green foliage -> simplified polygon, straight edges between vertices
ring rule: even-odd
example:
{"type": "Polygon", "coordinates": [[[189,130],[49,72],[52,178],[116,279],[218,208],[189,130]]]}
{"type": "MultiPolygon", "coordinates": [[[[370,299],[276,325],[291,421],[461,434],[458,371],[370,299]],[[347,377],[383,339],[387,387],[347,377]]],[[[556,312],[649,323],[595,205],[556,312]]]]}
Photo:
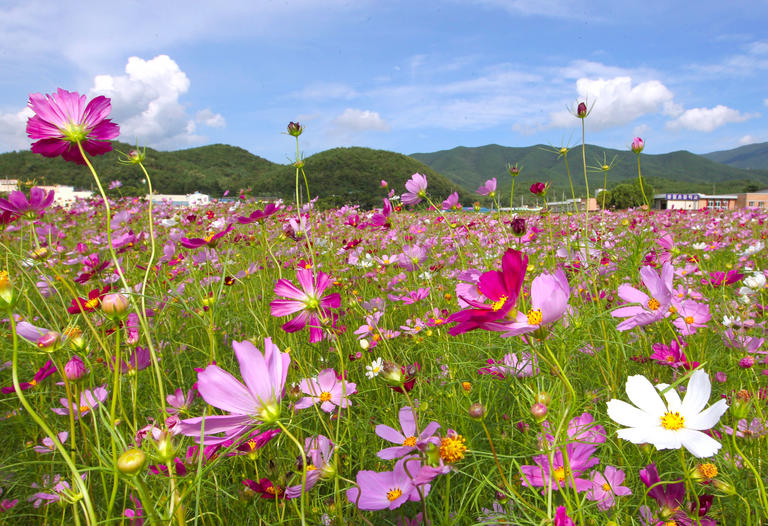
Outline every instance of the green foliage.
{"type": "Polygon", "coordinates": [[[768,167],[768,142],[746,145],[741,147],[729,150],[719,151],[703,154],[704,157],[713,161],[735,167],[750,170],[756,170],[765,171],[768,167]]]}
{"type": "MultiPolygon", "coordinates": [[[[626,209],[641,206],[646,203],[639,183],[636,178],[633,182],[621,183],[617,185],[603,194],[602,192],[597,195],[597,203],[601,208],[604,204],[606,209],[626,209]]],[[[653,188],[645,179],[643,183],[643,188],[650,204],[652,204],[653,188]]]]}
{"type": "MultiPolygon", "coordinates": [[[[508,163],[516,163],[522,168],[516,183],[518,189],[527,189],[534,181],[551,182],[551,196],[570,195],[570,188],[563,157],[558,157],[558,148],[540,145],[521,148],[506,147],[494,144],[475,148],[462,147],[430,153],[415,153],[410,156],[424,162],[453,181],[473,191],[489,178],[496,177],[502,194],[510,192],[511,178],[505,169],[508,163]]],[[[746,183],[753,183],[763,188],[768,186],[768,170],[745,170],[730,166],[725,166],[686,151],[679,151],[660,155],[641,154],[641,160],[644,179],[651,178],[657,190],[662,192],[685,191],[713,192],[713,182],[717,182],[716,192],[740,192],[746,183]]],[[[586,161],[588,166],[602,165],[604,156],[609,159],[616,158],[609,175],[609,182],[626,182],[637,178],[637,163],[635,154],[628,150],[614,150],[592,145],[586,145],[586,161]]],[[[581,147],[577,146],[569,150],[567,157],[571,175],[577,195],[585,193],[581,147]]],[[[602,187],[602,173],[589,173],[590,187],[602,187]]],[[[768,162],[762,166],[768,169],[768,162]]]]}

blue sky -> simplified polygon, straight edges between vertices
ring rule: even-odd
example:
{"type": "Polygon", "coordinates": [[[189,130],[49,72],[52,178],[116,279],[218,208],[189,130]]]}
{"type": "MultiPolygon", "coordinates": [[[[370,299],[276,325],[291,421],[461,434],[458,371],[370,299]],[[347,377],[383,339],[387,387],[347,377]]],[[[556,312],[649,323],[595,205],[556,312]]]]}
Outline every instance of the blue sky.
{"type": "Polygon", "coordinates": [[[162,149],[178,149],[214,143],[237,145],[275,162],[289,162],[295,145],[283,132],[289,120],[305,124],[301,150],[307,155],[335,146],[365,146],[410,153],[498,143],[506,146],[573,145],[580,141],[580,122],[568,112],[582,99],[594,107],[587,121],[587,142],[625,149],[637,134],[645,139],[648,154],[685,149],[699,154],[768,140],[768,32],[768,3],[760,1],[632,2],[569,0],[480,0],[418,1],[316,0],[217,2],[177,1],[65,2],[0,0],[0,152],[29,148],[23,128],[30,113],[25,107],[30,92],[50,93],[58,87],[113,99],[113,119],[121,125],[121,139],[162,149]]]}

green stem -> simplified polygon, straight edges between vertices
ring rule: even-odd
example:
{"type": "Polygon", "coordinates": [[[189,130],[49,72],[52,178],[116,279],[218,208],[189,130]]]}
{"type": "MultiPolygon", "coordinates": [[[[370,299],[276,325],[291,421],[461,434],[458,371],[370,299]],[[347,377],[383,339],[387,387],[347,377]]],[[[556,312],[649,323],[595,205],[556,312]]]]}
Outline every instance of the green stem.
{"type": "Polygon", "coordinates": [[[298,440],[287,428],[283,423],[278,420],[276,423],[280,427],[282,431],[296,446],[299,450],[303,468],[302,471],[302,489],[300,497],[300,518],[302,526],[306,526],[305,517],[305,506],[306,494],[305,490],[306,484],[306,469],[304,469],[306,461],[306,454],[304,448],[298,440]]]}

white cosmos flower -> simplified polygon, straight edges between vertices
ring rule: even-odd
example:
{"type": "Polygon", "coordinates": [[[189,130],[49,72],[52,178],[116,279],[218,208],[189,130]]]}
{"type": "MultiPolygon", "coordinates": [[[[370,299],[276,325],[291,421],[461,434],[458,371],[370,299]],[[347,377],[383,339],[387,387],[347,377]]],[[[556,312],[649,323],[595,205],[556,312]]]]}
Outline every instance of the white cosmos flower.
{"type": "Polygon", "coordinates": [[[377,376],[380,372],[383,366],[383,358],[378,358],[371,363],[371,364],[366,366],[366,376],[371,379],[377,376]]]}
{"type": "Polygon", "coordinates": [[[711,384],[708,374],[703,370],[697,370],[691,375],[684,398],[682,402],[676,390],[668,388],[668,384],[660,384],[654,387],[648,379],[640,374],[627,378],[626,387],[627,395],[634,406],[620,400],[615,399],[608,401],[608,416],[619,424],[627,427],[618,431],[618,437],[636,444],[649,443],[659,449],[677,449],[684,447],[697,458],[705,458],[713,455],[720,449],[721,444],[701,431],[710,430],[717,423],[728,407],[726,400],[722,399],[704,410],[711,393],[711,384]]]}

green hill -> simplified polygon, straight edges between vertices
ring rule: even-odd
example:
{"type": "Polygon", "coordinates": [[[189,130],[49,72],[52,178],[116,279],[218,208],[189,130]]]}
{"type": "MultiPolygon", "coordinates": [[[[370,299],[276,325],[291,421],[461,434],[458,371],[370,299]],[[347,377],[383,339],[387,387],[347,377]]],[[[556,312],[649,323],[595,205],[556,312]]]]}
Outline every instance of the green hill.
{"type": "Polygon", "coordinates": [[[703,154],[702,156],[713,161],[731,166],[748,170],[768,170],[768,142],[752,144],[729,150],[719,151],[703,154]]]}
{"type": "MultiPolygon", "coordinates": [[[[147,148],[145,165],[151,177],[154,188],[158,193],[182,194],[191,193],[196,190],[219,197],[226,189],[237,190],[250,178],[277,165],[243,149],[226,145],[212,145],[170,152],[164,152],[147,148]]],[[[33,181],[37,184],[60,184],[71,185],[77,188],[91,189],[95,186],[88,168],[56,158],[52,159],[27,151],[0,154],[0,178],[33,181]]],[[[114,142],[114,151],[91,159],[104,184],[117,179],[123,183],[121,190],[125,195],[143,195],[146,191],[141,170],[135,166],[119,163],[120,155],[117,150],[127,152],[135,147],[124,143],[114,142]]]]}
{"type": "MultiPolygon", "coordinates": [[[[508,163],[518,164],[522,169],[517,181],[518,188],[526,189],[535,181],[551,181],[554,196],[569,195],[570,189],[563,160],[557,154],[552,147],[541,145],[526,147],[506,147],[498,145],[489,145],[475,148],[462,147],[430,153],[416,153],[410,155],[443,174],[453,182],[464,186],[473,191],[489,178],[496,177],[503,192],[507,191],[512,183],[506,168],[508,163]]],[[[686,151],[679,151],[661,155],[641,154],[641,164],[643,176],[658,192],[690,191],[713,192],[732,192],[741,191],[750,183],[762,186],[768,185],[768,171],[749,171],[721,164],[686,151]]],[[[608,188],[637,177],[636,155],[629,151],[614,150],[587,144],[586,156],[590,189],[601,187],[603,183],[603,173],[598,169],[605,161],[612,166],[608,176],[608,188]]],[[[568,161],[577,196],[584,193],[585,187],[580,146],[568,151],[568,161]]]]}
{"type": "MultiPolygon", "coordinates": [[[[252,195],[283,197],[289,199],[294,196],[295,170],[294,166],[276,164],[237,147],[218,144],[176,151],[165,152],[147,148],[145,165],[152,179],[154,189],[159,193],[186,194],[199,191],[219,198],[226,190],[235,191],[250,187],[252,195]]],[[[304,160],[312,197],[319,196],[326,206],[335,206],[347,203],[358,203],[365,207],[381,206],[381,199],[386,193],[379,184],[383,178],[398,193],[404,192],[404,183],[415,172],[425,173],[429,182],[429,192],[437,204],[453,191],[459,191],[463,204],[471,204],[472,197],[459,185],[452,183],[418,160],[398,153],[366,148],[337,148],[318,153],[304,160]]],[[[93,179],[87,168],[55,158],[51,159],[26,151],[0,154],[0,178],[12,179],[39,184],[64,184],[83,189],[95,189],[93,179]]],[[[146,191],[143,174],[138,167],[119,163],[120,155],[117,150],[127,152],[133,149],[131,145],[116,142],[114,151],[92,159],[104,185],[114,180],[120,180],[124,184],[120,191],[123,195],[143,195],[146,191]]]]}
{"type": "MultiPolygon", "coordinates": [[[[381,206],[381,199],[387,192],[380,187],[381,180],[386,180],[391,188],[398,194],[405,191],[404,185],[413,173],[419,172],[427,177],[429,194],[437,205],[453,191],[459,192],[462,204],[469,205],[474,198],[461,185],[450,181],[431,168],[420,161],[404,155],[392,152],[359,147],[329,149],[306,158],[304,168],[307,175],[311,195],[319,195],[326,206],[336,206],[347,203],[356,203],[366,208],[381,206]]],[[[295,179],[295,167],[289,166],[277,165],[253,182],[253,191],[272,195],[291,196],[294,191],[295,179]]]]}

